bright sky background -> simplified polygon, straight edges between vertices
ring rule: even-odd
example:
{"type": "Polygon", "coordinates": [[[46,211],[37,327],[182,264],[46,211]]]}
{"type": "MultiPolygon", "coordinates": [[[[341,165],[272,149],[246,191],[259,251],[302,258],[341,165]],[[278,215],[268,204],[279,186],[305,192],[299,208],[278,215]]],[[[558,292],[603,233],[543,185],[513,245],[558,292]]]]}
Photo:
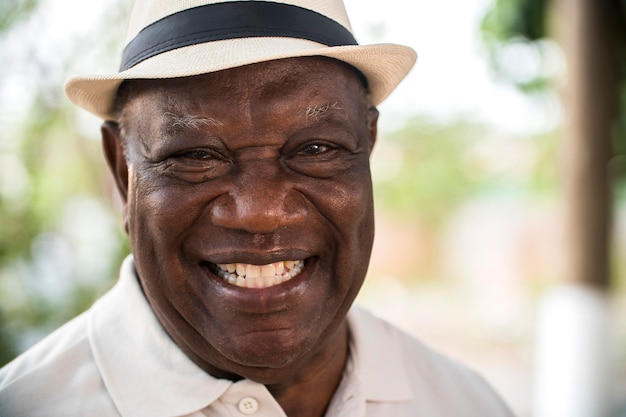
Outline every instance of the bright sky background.
{"type": "Polygon", "coordinates": [[[397,115],[421,113],[445,120],[460,114],[470,116],[492,123],[498,127],[516,133],[532,132],[552,127],[556,122],[557,116],[554,111],[548,111],[509,86],[496,82],[491,75],[487,64],[479,30],[481,19],[492,4],[491,0],[383,0],[344,0],[357,38],[361,44],[386,42],[401,43],[412,47],[418,52],[418,61],[414,69],[400,86],[381,107],[384,116],[387,112],[397,115]]]}

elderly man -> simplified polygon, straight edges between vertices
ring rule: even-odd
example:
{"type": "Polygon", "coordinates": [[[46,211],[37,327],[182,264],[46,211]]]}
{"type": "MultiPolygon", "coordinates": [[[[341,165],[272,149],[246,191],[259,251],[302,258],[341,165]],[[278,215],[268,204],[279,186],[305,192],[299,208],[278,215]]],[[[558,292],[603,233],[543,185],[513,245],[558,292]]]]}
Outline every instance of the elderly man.
{"type": "Polygon", "coordinates": [[[369,160],[376,139],[377,107],[409,70],[416,59],[412,49],[396,45],[359,46],[354,42],[341,0],[264,2],[138,0],[133,11],[120,74],[73,78],[66,87],[72,101],[105,119],[102,129],[104,152],[124,203],[125,226],[133,252],[123,265],[119,283],[88,311],[63,327],[0,371],[0,414],[4,416],[387,416],[511,416],[510,411],[480,378],[384,322],[352,306],[366,273],[375,230],[369,160]]]}

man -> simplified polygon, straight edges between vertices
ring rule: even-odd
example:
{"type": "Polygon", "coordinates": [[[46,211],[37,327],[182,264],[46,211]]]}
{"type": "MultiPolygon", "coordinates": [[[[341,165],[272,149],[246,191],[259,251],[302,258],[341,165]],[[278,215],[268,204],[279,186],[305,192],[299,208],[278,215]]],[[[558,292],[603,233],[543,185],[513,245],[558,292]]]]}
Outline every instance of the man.
{"type": "Polygon", "coordinates": [[[412,67],[416,57],[411,49],[395,45],[356,46],[341,0],[264,2],[138,0],[133,11],[120,74],[73,78],[66,87],[70,99],[106,120],[102,127],[104,152],[124,203],[125,226],[133,253],[124,263],[119,283],[94,306],[0,371],[0,415],[5,416],[291,416],[511,416],[510,411],[479,377],[362,310],[351,307],[366,274],[374,233],[374,222],[369,157],[376,139],[377,106],[412,67]]]}

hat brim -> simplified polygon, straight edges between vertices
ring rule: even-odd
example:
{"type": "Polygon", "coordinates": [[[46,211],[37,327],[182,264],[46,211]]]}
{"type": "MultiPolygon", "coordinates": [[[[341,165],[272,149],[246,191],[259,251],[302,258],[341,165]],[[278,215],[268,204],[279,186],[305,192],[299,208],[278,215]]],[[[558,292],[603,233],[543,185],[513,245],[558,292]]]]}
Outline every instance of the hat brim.
{"type": "Polygon", "coordinates": [[[75,104],[105,120],[115,120],[115,101],[118,88],[124,80],[135,79],[152,79],[175,78],[204,74],[265,61],[303,56],[323,56],[337,59],[346,62],[361,71],[368,80],[372,101],[376,105],[380,104],[393,90],[408,73],[415,63],[417,55],[411,47],[393,44],[385,44],[327,47],[315,42],[300,39],[276,37],[272,38],[252,38],[224,40],[198,44],[177,49],[150,58],[123,72],[112,74],[78,76],[70,78],[65,86],[66,95],[75,104]]]}

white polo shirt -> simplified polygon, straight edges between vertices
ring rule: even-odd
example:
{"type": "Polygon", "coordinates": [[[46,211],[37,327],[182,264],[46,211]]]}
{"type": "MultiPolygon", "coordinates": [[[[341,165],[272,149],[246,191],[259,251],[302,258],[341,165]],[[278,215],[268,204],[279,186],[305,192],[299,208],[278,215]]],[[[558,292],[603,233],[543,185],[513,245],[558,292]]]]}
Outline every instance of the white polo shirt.
{"type": "MultiPolygon", "coordinates": [[[[0,370],[0,416],[93,417],[121,416],[125,417],[224,416],[287,417],[265,386],[249,380],[234,382],[210,376],[191,361],[168,336],[158,322],[142,292],[135,274],[133,260],[130,255],[123,263],[119,283],[87,311],[59,329],[0,370]]],[[[327,411],[326,417],[477,417],[511,417],[512,413],[480,377],[456,363],[432,351],[410,336],[359,308],[354,307],[348,316],[351,338],[350,359],[341,382],[327,411]]]]}

